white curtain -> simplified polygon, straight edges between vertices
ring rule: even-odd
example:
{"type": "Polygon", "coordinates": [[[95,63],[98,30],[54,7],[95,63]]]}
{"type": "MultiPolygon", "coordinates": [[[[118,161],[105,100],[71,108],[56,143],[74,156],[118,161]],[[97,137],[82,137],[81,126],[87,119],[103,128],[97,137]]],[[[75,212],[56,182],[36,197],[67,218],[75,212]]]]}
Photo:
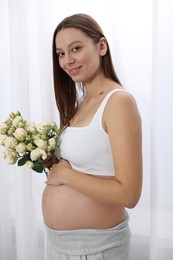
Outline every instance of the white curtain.
{"type": "MultiPolygon", "coordinates": [[[[79,12],[84,12],[93,16],[101,26],[110,43],[115,68],[122,83],[136,98],[143,122],[143,151],[144,167],[143,189],[140,201],[135,209],[128,210],[130,215],[130,224],[132,232],[131,255],[131,260],[173,260],[173,254],[173,169],[172,158],[173,136],[173,120],[172,116],[173,80],[172,74],[173,64],[173,18],[172,14],[173,6],[173,1],[169,0],[108,0],[104,2],[97,0],[93,1],[65,0],[61,1],[49,0],[0,0],[0,7],[0,122],[4,121],[10,113],[19,110],[26,119],[38,122],[43,120],[59,122],[57,109],[55,105],[52,74],[52,56],[51,52],[52,36],[55,27],[65,16],[79,12]]],[[[46,239],[41,208],[41,200],[45,179],[45,175],[30,171],[27,167],[8,166],[0,156],[0,260],[46,260],[46,239]]],[[[0,147],[0,155],[4,148],[0,147]]]]}

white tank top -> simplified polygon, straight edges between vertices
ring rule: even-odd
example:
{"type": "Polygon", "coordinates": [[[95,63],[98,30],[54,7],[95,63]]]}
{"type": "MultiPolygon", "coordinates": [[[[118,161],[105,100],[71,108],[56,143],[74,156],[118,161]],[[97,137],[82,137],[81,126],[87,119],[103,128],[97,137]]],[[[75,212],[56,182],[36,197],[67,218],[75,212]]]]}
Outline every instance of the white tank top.
{"type": "Polygon", "coordinates": [[[58,146],[55,152],[56,155],[65,159],[68,160],[74,170],[84,173],[89,174],[95,175],[110,176],[115,176],[114,164],[112,154],[111,147],[108,135],[103,128],[102,123],[102,118],[103,112],[107,103],[109,99],[112,94],[118,91],[126,91],[123,89],[114,89],[107,94],[104,98],[98,109],[93,117],[91,121],[87,126],[81,127],[67,127],[62,134],[60,139],[58,143],[58,146]]]}

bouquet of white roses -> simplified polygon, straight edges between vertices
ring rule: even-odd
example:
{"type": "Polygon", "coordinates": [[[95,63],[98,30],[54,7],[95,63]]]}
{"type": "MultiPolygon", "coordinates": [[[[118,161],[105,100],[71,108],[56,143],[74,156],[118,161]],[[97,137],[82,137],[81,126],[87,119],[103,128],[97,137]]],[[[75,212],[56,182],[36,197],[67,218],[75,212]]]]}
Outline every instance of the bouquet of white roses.
{"type": "Polygon", "coordinates": [[[2,155],[8,164],[13,164],[17,163],[19,167],[20,166],[27,164],[29,168],[33,169],[35,171],[40,173],[44,171],[47,174],[49,170],[54,163],[58,162],[58,159],[54,155],[54,153],[58,137],[59,130],[55,122],[48,123],[44,122],[37,124],[33,122],[28,121],[23,118],[20,112],[10,114],[9,118],[2,123],[0,123],[0,144],[6,148],[2,155]]]}

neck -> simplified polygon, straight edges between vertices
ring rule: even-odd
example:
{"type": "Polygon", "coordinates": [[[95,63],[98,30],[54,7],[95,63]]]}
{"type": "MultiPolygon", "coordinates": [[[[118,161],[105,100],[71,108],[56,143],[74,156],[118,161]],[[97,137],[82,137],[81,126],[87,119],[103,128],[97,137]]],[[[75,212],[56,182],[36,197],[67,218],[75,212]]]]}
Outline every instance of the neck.
{"type": "Polygon", "coordinates": [[[121,87],[118,84],[110,79],[106,78],[104,78],[101,80],[96,82],[92,82],[94,83],[87,85],[89,84],[85,85],[84,83],[84,98],[90,99],[90,98],[99,96],[112,89],[116,87],[121,87]]]}
{"type": "Polygon", "coordinates": [[[99,78],[101,77],[98,78],[91,82],[93,83],[85,83],[84,81],[84,96],[88,98],[90,98],[100,95],[102,95],[107,88],[108,82],[110,80],[106,79],[104,78],[106,77],[103,77],[99,78]]]}
{"type": "Polygon", "coordinates": [[[90,98],[102,95],[105,91],[105,89],[99,89],[95,90],[95,92],[88,94],[88,93],[86,90],[84,93],[84,98],[90,98]]]}

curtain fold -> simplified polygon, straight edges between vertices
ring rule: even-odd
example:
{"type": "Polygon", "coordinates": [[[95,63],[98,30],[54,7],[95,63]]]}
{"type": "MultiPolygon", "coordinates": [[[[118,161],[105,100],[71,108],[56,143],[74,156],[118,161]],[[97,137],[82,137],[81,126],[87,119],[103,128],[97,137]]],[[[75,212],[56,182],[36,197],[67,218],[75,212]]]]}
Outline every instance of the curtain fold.
{"type": "MultiPolygon", "coordinates": [[[[59,125],[59,119],[54,96],[52,72],[52,37],[55,27],[65,16],[79,12],[88,13],[98,21],[107,37],[111,47],[113,60],[118,76],[123,84],[136,98],[143,122],[143,143],[144,175],[142,195],[139,203],[135,209],[128,210],[130,215],[130,224],[132,232],[131,260],[173,260],[173,225],[171,221],[173,216],[172,189],[173,177],[172,154],[173,140],[172,136],[173,128],[172,112],[173,81],[172,77],[173,59],[173,30],[171,25],[173,21],[171,10],[173,10],[173,2],[169,0],[117,0],[113,1],[107,0],[106,5],[102,6],[98,0],[87,2],[65,0],[61,3],[54,0],[47,1],[43,0],[0,0],[0,69],[1,73],[0,80],[0,122],[4,121],[10,113],[19,110],[26,119],[37,122],[44,121],[56,121],[59,125]]],[[[46,175],[30,171],[27,167],[9,166],[2,158],[3,147],[0,147],[0,260],[46,260],[46,239],[41,206],[41,197],[45,185],[46,175]]]]}
{"type": "Polygon", "coordinates": [[[172,1],[155,0],[153,3],[153,40],[152,59],[153,63],[152,84],[152,126],[151,130],[152,138],[151,154],[152,158],[151,169],[151,244],[150,251],[151,259],[156,260],[169,259],[173,258],[173,225],[172,223],[173,211],[172,188],[173,178],[172,151],[173,139],[172,135],[173,127],[172,115],[171,113],[172,105],[173,89],[169,86],[173,85],[172,73],[173,61],[173,51],[172,47],[173,41],[173,30],[171,27],[173,20],[171,12],[173,5],[172,1]]]}

